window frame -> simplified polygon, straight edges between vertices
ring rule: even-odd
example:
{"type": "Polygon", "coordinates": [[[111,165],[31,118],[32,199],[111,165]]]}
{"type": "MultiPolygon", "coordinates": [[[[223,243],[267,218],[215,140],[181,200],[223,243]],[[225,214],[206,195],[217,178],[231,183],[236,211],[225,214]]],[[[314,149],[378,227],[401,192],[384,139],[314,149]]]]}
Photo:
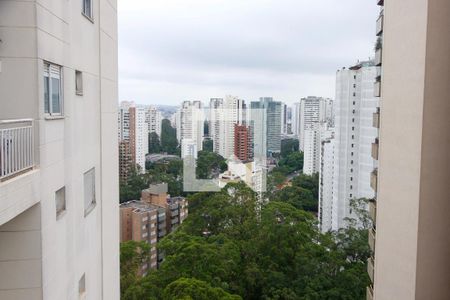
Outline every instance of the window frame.
{"type": "Polygon", "coordinates": [[[62,217],[65,213],[67,209],[66,194],[65,186],[63,186],[55,192],[55,208],[56,216],[57,220],[62,217]],[[62,209],[58,210],[58,200],[62,200],[63,201],[62,209]]]}
{"type": "Polygon", "coordinates": [[[78,70],[75,70],[75,92],[77,96],[83,96],[83,72],[78,70]]]}
{"type": "Polygon", "coordinates": [[[43,72],[44,84],[44,114],[50,116],[64,116],[64,104],[63,81],[63,67],[59,65],[46,61],[44,61],[44,68],[43,72]],[[52,92],[53,86],[52,79],[56,79],[59,80],[59,112],[53,112],[53,101],[52,92]],[[47,90],[46,91],[45,82],[48,78],[47,90]],[[48,96],[48,102],[46,104],[46,99],[45,92],[48,96]],[[47,104],[49,105],[47,109],[47,104]]]}
{"type": "Polygon", "coordinates": [[[93,0],[82,0],[82,10],[81,12],[83,16],[84,16],[93,23],[94,22],[93,13],[93,0]],[[86,13],[86,9],[85,5],[86,1],[89,1],[90,3],[90,7],[89,14],[86,13]]]}
{"type": "Polygon", "coordinates": [[[96,187],[95,180],[96,182],[95,170],[95,166],[87,171],[83,174],[83,191],[84,215],[85,217],[90,214],[91,211],[95,208],[96,204],[96,187]],[[92,188],[91,195],[92,197],[88,204],[86,199],[88,191],[86,190],[87,188],[87,184],[86,180],[87,176],[91,176],[92,174],[92,188]]]}

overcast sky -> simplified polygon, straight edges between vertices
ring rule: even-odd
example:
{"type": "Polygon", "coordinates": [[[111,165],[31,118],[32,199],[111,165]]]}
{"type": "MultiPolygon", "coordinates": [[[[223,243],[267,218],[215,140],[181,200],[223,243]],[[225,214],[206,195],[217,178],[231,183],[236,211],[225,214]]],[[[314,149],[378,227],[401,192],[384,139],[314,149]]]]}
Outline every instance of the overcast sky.
{"type": "Polygon", "coordinates": [[[250,101],[262,96],[272,96],[277,100],[292,103],[307,95],[334,97],[335,75],[336,70],[372,56],[375,37],[375,25],[378,9],[374,0],[119,0],[119,100],[131,100],[138,103],[178,105],[184,100],[201,100],[206,104],[210,97],[223,97],[229,94],[250,101]]]}

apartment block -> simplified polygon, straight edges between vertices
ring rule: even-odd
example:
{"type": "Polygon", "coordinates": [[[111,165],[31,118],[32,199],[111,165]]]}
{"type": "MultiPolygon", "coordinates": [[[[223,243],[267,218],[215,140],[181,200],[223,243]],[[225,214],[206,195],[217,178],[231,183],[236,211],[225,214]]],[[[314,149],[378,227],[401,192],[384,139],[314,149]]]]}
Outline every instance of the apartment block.
{"type": "Polygon", "coordinates": [[[158,266],[158,255],[156,247],[157,241],[166,235],[166,222],[165,209],[142,201],[134,200],[120,204],[120,214],[121,242],[133,240],[134,241],[146,241],[150,246],[149,261],[143,262],[138,272],[139,275],[144,276],[148,273],[149,269],[156,269],[158,266]]]}
{"type": "MultiPolygon", "coordinates": [[[[119,142],[128,142],[133,164],[139,168],[142,173],[145,172],[145,165],[146,155],[148,152],[148,125],[146,122],[146,109],[142,106],[137,106],[134,102],[122,101],[119,106],[118,119],[118,134],[119,142]]],[[[120,165],[126,164],[126,162],[120,162],[120,165]]]]}
{"type": "Polygon", "coordinates": [[[145,122],[147,123],[148,127],[148,133],[155,133],[160,137],[161,137],[161,133],[162,115],[161,113],[156,107],[152,106],[145,106],[145,122]]]}
{"type": "Polygon", "coordinates": [[[252,158],[252,139],[251,128],[250,126],[235,124],[234,127],[234,154],[236,158],[243,162],[249,162],[252,158]]]}
{"type": "Polygon", "coordinates": [[[167,193],[168,187],[167,183],[162,183],[158,184],[152,184],[148,189],[142,190],[141,195],[141,201],[157,206],[161,208],[165,209],[166,219],[166,224],[167,232],[170,232],[176,229],[184,220],[187,216],[188,213],[187,202],[183,197],[178,197],[170,198],[167,193]]]}
{"type": "Polygon", "coordinates": [[[120,299],[119,269],[118,168],[117,113],[117,4],[114,0],[56,1],[0,1],[0,217],[0,300],[120,299]]]}
{"type": "Polygon", "coordinates": [[[381,96],[379,108],[373,116],[373,124],[379,126],[378,147],[376,153],[378,157],[378,169],[373,172],[372,185],[376,192],[376,199],[371,204],[371,216],[374,220],[374,225],[369,234],[374,256],[368,261],[368,271],[373,283],[368,289],[368,299],[450,299],[450,219],[448,215],[450,208],[448,181],[450,177],[450,154],[449,124],[450,104],[448,97],[450,90],[450,18],[450,2],[445,0],[421,1],[379,0],[380,12],[376,27],[376,33],[380,38],[377,48],[376,60],[379,67],[379,77],[374,82],[376,96],[381,96]]]}
{"type": "MultiPolygon", "coordinates": [[[[177,138],[183,148],[183,144],[190,143],[195,143],[195,151],[201,151],[203,148],[204,120],[204,114],[202,104],[200,101],[184,101],[179,109],[178,109],[176,118],[177,120],[176,124],[177,126],[177,138]]],[[[182,158],[186,156],[188,152],[182,153],[182,158]]],[[[184,148],[187,149],[186,146],[184,148]]],[[[191,149],[192,147],[188,148],[191,149]]]]}
{"type": "Polygon", "coordinates": [[[378,163],[372,156],[372,144],[377,136],[377,130],[373,126],[372,118],[379,104],[379,99],[374,96],[374,83],[378,69],[373,61],[364,61],[348,68],[339,69],[336,73],[336,97],[334,102],[335,116],[334,137],[335,153],[334,158],[333,193],[333,199],[324,199],[325,203],[332,201],[334,209],[332,215],[332,229],[336,230],[347,226],[346,218],[357,218],[352,212],[350,204],[351,199],[373,198],[375,194],[371,186],[371,173],[378,163]]]}

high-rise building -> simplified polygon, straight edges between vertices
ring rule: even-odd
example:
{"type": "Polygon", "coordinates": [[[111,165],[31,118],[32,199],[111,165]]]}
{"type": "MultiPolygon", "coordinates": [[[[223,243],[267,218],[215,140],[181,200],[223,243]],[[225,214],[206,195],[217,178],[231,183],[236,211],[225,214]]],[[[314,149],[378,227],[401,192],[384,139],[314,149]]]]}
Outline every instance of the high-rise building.
{"type": "Polygon", "coordinates": [[[303,173],[307,175],[312,175],[319,172],[320,166],[320,153],[321,131],[321,124],[317,123],[311,125],[308,129],[304,130],[303,138],[304,148],[303,150],[304,154],[304,158],[303,173]]]}
{"type": "Polygon", "coordinates": [[[105,299],[118,300],[120,296],[119,269],[118,169],[117,110],[117,14],[116,1],[82,1],[67,1],[50,0],[46,1],[0,1],[0,235],[0,300],[38,299],[105,299]]]}
{"type": "MultiPolygon", "coordinates": [[[[348,69],[344,68],[336,72],[336,98],[334,103],[335,113],[335,141],[333,197],[332,227],[333,231],[347,226],[346,218],[356,217],[350,205],[350,199],[369,198],[374,197],[374,192],[370,184],[371,173],[377,163],[371,156],[372,143],[377,135],[376,129],[372,127],[372,117],[377,108],[379,101],[374,95],[374,82],[377,70],[372,61],[358,63],[348,69]]],[[[324,202],[330,202],[326,198],[324,202]]]]}
{"type": "MultiPolygon", "coordinates": [[[[200,101],[184,101],[181,106],[177,112],[177,137],[181,145],[182,149],[191,149],[193,148],[195,152],[203,150],[204,119],[202,104],[200,101]],[[194,147],[191,146],[193,143],[194,147]]],[[[182,157],[184,157],[190,152],[182,151],[182,157]]]]}
{"type": "Polygon", "coordinates": [[[336,205],[333,201],[334,183],[334,172],[335,148],[334,129],[330,129],[322,130],[321,133],[320,159],[319,182],[319,196],[318,213],[319,225],[322,232],[328,232],[333,228],[337,228],[336,218],[333,218],[333,211],[337,211],[336,205]],[[336,224],[332,224],[333,220],[336,224]]]}
{"type": "MultiPolygon", "coordinates": [[[[264,119],[262,123],[266,125],[263,133],[259,133],[257,130],[252,132],[257,136],[264,135],[266,142],[266,150],[268,155],[271,155],[273,153],[279,153],[281,150],[281,102],[274,101],[272,97],[262,97],[257,101],[251,102],[251,108],[256,110],[261,109],[265,109],[265,114],[263,115],[256,111],[254,113],[252,110],[252,114],[256,114],[260,117],[264,119]]],[[[256,138],[255,141],[258,142],[259,138],[256,138]]]]}
{"type": "Polygon", "coordinates": [[[300,102],[299,109],[299,125],[298,129],[299,141],[299,147],[301,151],[304,151],[305,143],[305,130],[318,130],[320,123],[325,122],[326,110],[326,99],[319,97],[309,96],[306,98],[302,98],[300,102]]]}
{"type": "Polygon", "coordinates": [[[287,128],[288,122],[288,107],[285,103],[281,103],[281,134],[286,135],[288,132],[287,128]]]}
{"type": "Polygon", "coordinates": [[[234,134],[235,124],[243,125],[246,121],[246,106],[245,101],[234,96],[227,95],[225,99],[219,98],[212,98],[210,101],[210,123],[211,125],[210,132],[213,142],[213,151],[228,159],[233,157],[235,148],[234,144],[235,140],[234,134]]]}
{"type": "Polygon", "coordinates": [[[130,173],[132,170],[134,164],[133,160],[133,156],[131,152],[130,146],[130,142],[128,141],[123,141],[123,140],[119,142],[119,178],[121,182],[126,182],[130,173]]]}
{"type": "Polygon", "coordinates": [[[291,124],[291,128],[292,134],[298,138],[299,138],[300,132],[300,122],[301,118],[300,111],[300,106],[301,108],[300,102],[295,102],[292,108],[291,124]]]}
{"type": "Polygon", "coordinates": [[[449,137],[450,93],[450,36],[448,32],[450,25],[450,2],[445,0],[419,1],[386,0],[377,2],[383,6],[376,27],[380,39],[377,45],[376,64],[382,67],[374,84],[376,95],[381,95],[380,108],[374,115],[374,125],[379,127],[379,144],[374,141],[374,154],[378,156],[378,169],[374,171],[372,185],[377,192],[375,200],[371,204],[371,215],[374,220],[374,227],[369,233],[369,243],[374,250],[374,257],[369,260],[368,272],[374,283],[368,290],[368,296],[378,300],[391,299],[450,299],[450,219],[448,214],[450,207],[448,181],[450,177],[450,141],[449,137]]]}
{"type": "MultiPolygon", "coordinates": [[[[132,102],[122,101],[119,107],[118,120],[118,129],[119,142],[125,141],[129,143],[129,147],[132,155],[132,162],[140,168],[141,172],[145,172],[145,167],[146,155],[148,152],[148,125],[146,122],[146,111],[145,107],[136,105],[132,102]]],[[[119,163],[122,165],[125,163],[119,163]]]]}
{"type": "Polygon", "coordinates": [[[243,162],[247,162],[251,160],[252,156],[252,140],[251,127],[244,124],[244,125],[235,124],[234,131],[234,154],[236,158],[243,162]]]}
{"type": "Polygon", "coordinates": [[[161,136],[161,131],[162,115],[161,113],[156,107],[152,106],[149,106],[145,107],[145,122],[147,123],[148,127],[148,133],[156,133],[160,138],[161,136]]]}

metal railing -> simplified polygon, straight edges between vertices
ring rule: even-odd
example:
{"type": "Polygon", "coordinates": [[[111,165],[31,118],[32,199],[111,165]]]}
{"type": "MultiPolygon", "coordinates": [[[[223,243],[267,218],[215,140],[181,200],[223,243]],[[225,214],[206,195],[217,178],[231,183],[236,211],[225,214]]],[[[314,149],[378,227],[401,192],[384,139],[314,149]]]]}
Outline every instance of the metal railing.
{"type": "Polygon", "coordinates": [[[34,140],[33,119],[20,119],[18,120],[0,120],[0,181],[2,181],[17,174],[29,169],[32,169],[34,165],[34,140]]]}

